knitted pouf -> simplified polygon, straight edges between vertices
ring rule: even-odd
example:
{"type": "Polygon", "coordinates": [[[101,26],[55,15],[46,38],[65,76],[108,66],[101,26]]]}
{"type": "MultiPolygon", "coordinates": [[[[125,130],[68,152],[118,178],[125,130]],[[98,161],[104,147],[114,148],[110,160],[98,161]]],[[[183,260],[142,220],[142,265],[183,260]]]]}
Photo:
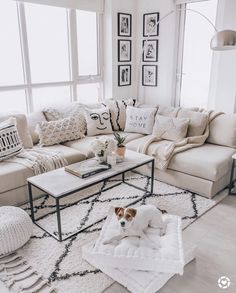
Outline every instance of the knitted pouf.
{"type": "Polygon", "coordinates": [[[32,222],[29,216],[25,211],[20,208],[9,206],[0,207],[0,255],[8,254],[16,250],[25,244],[29,239],[32,234],[32,222]]]}

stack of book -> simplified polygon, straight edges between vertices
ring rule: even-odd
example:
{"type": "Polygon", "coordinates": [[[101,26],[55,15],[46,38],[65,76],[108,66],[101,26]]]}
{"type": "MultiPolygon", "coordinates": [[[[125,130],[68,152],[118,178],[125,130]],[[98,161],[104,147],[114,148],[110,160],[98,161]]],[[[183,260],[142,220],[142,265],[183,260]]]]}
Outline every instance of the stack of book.
{"type": "Polygon", "coordinates": [[[65,171],[66,171],[81,178],[86,178],[90,176],[94,175],[100,172],[108,170],[111,168],[111,165],[106,163],[100,163],[95,159],[88,159],[90,160],[85,160],[85,161],[72,164],[65,167],[65,171]]]}

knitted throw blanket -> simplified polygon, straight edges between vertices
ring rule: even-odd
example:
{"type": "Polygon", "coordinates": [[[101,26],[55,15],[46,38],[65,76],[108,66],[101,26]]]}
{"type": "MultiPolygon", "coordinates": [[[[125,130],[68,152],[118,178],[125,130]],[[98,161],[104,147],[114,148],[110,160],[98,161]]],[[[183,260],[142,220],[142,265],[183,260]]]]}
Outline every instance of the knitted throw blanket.
{"type": "Polygon", "coordinates": [[[60,152],[54,152],[40,148],[35,148],[33,149],[29,149],[25,150],[17,155],[13,158],[6,160],[6,162],[17,163],[22,165],[33,170],[35,175],[39,175],[39,174],[63,167],[69,163],[67,161],[60,152]]]}
{"type": "Polygon", "coordinates": [[[219,112],[211,111],[207,112],[208,116],[208,122],[205,130],[203,134],[199,136],[187,137],[179,141],[165,141],[161,142],[162,138],[158,138],[153,135],[147,135],[144,141],[141,146],[139,146],[137,150],[138,152],[146,154],[149,147],[151,143],[160,141],[154,150],[153,150],[151,155],[155,158],[155,165],[157,169],[163,170],[167,169],[168,165],[169,165],[170,161],[175,154],[182,152],[195,147],[198,147],[204,144],[209,135],[209,126],[211,121],[223,113],[219,112]]]}

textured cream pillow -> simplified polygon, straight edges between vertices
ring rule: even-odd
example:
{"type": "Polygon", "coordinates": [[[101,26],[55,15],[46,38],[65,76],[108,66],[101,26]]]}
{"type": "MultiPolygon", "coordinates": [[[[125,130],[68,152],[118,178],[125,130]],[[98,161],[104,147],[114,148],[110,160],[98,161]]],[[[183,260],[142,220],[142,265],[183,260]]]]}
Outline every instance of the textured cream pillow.
{"type": "Polygon", "coordinates": [[[203,134],[207,125],[208,119],[208,115],[204,113],[193,111],[185,109],[180,109],[177,116],[179,118],[186,118],[190,120],[187,135],[187,137],[199,136],[203,134]]]}
{"type": "Polygon", "coordinates": [[[87,134],[88,136],[92,136],[102,134],[108,134],[113,133],[113,132],[110,120],[110,114],[108,106],[103,108],[97,109],[85,109],[85,115],[87,126],[87,134]]]}
{"type": "Polygon", "coordinates": [[[170,117],[177,117],[178,111],[179,113],[180,108],[176,107],[162,106],[160,105],[158,108],[157,114],[170,117]]]}
{"type": "Polygon", "coordinates": [[[44,115],[41,111],[37,111],[39,112],[35,112],[31,113],[28,115],[27,116],[28,125],[30,133],[33,143],[33,144],[37,144],[39,141],[39,137],[37,132],[36,129],[37,124],[44,121],[45,123],[46,121],[46,119],[44,115]]]}
{"type": "Polygon", "coordinates": [[[214,144],[231,147],[236,148],[236,114],[221,114],[211,121],[210,126],[210,133],[207,142],[214,144]]]}
{"type": "Polygon", "coordinates": [[[84,137],[83,133],[80,132],[81,126],[80,121],[78,121],[75,117],[71,116],[71,117],[66,118],[55,121],[43,122],[38,123],[36,127],[36,131],[38,132],[39,138],[39,144],[42,146],[48,146],[58,144],[64,142],[78,139],[84,137]]]}
{"type": "Polygon", "coordinates": [[[0,123],[0,161],[3,161],[20,153],[23,149],[23,148],[18,132],[16,125],[16,119],[12,117],[8,119],[7,120],[0,123]]]}
{"type": "Polygon", "coordinates": [[[32,148],[33,146],[32,138],[31,137],[28,127],[27,118],[26,120],[26,115],[22,114],[0,114],[0,122],[2,122],[12,117],[16,119],[16,125],[19,135],[22,144],[24,148],[32,148]]]}
{"type": "Polygon", "coordinates": [[[153,129],[153,135],[154,135],[158,138],[160,138],[173,141],[177,141],[182,139],[186,137],[187,132],[189,123],[189,119],[181,118],[168,117],[160,115],[157,114],[155,118],[155,123],[153,129]]]}
{"type": "Polygon", "coordinates": [[[126,110],[126,117],[125,132],[131,132],[145,134],[151,134],[153,129],[154,122],[157,109],[155,108],[140,108],[132,107],[128,106],[126,110]]]}
{"type": "Polygon", "coordinates": [[[127,106],[135,106],[136,100],[134,99],[130,99],[122,100],[124,99],[119,100],[115,100],[111,99],[112,100],[105,100],[103,104],[103,105],[108,107],[111,115],[111,119],[112,129],[115,131],[123,131],[125,127],[126,119],[126,110],[127,106]]]}

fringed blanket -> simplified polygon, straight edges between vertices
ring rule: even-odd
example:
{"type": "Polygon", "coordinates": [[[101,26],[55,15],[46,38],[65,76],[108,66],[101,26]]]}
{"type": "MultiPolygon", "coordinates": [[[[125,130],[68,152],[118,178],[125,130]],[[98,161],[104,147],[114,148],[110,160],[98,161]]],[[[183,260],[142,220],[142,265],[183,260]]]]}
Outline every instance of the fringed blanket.
{"type": "Polygon", "coordinates": [[[68,164],[67,161],[60,152],[54,152],[40,148],[36,148],[32,149],[28,149],[23,151],[13,158],[6,160],[6,162],[15,163],[21,164],[22,165],[33,170],[35,175],[36,175],[53,170],[59,168],[63,167],[68,164]]]}
{"type": "MultiPolygon", "coordinates": [[[[220,112],[216,112],[211,111],[207,112],[204,112],[208,114],[208,121],[207,125],[203,134],[199,136],[187,137],[180,141],[163,141],[163,143],[159,143],[155,149],[153,150],[151,155],[155,158],[155,164],[157,168],[161,170],[165,170],[168,166],[171,159],[176,153],[182,152],[195,147],[198,147],[204,144],[209,135],[209,128],[210,122],[218,116],[224,113],[220,112]]],[[[161,141],[162,139],[152,135],[148,135],[145,139],[144,143],[138,147],[138,152],[146,154],[148,149],[151,143],[161,141]]]]}

